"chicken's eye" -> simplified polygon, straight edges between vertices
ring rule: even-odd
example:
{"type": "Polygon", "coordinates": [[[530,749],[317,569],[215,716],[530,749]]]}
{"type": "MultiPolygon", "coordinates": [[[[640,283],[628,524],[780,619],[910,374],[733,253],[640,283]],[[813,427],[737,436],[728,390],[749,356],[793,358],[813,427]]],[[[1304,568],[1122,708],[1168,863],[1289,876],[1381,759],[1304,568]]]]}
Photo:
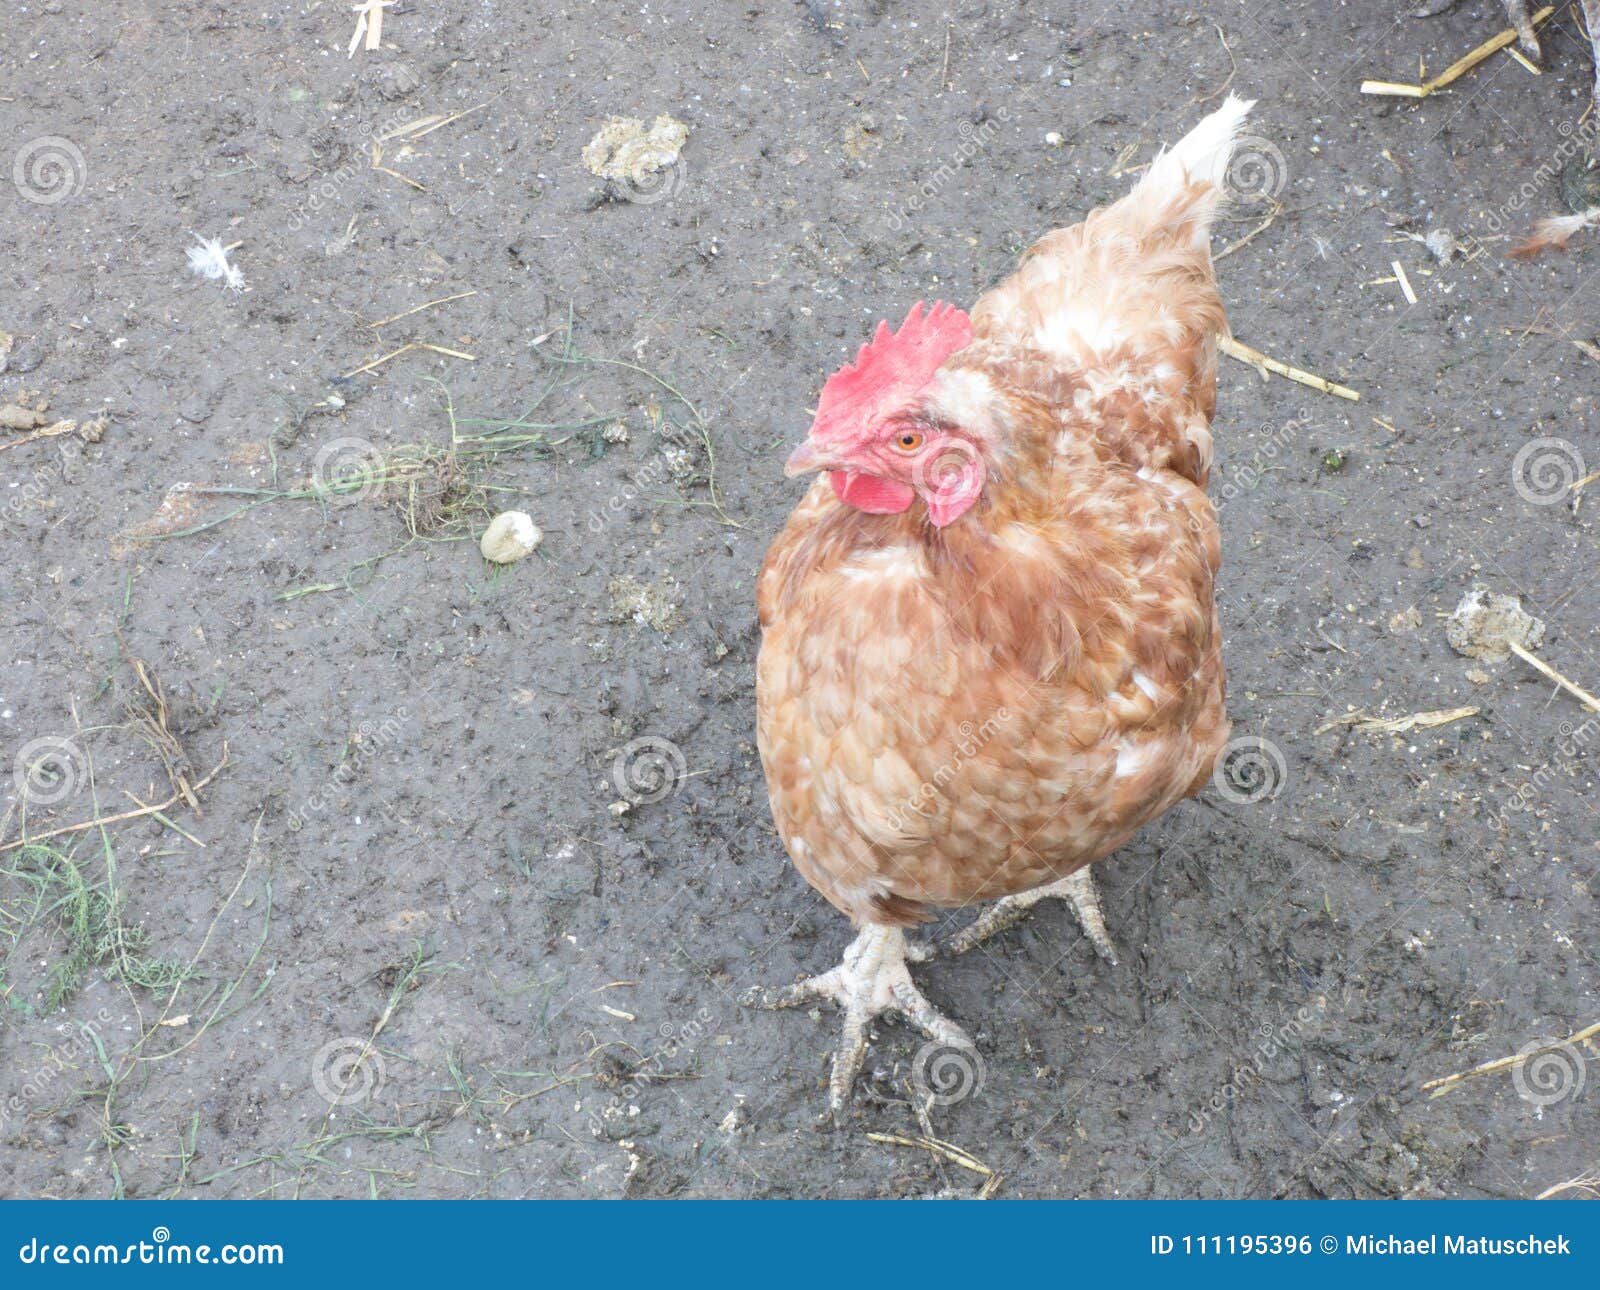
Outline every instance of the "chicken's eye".
{"type": "Polygon", "coordinates": [[[895,438],[894,444],[897,449],[904,452],[913,452],[919,449],[924,443],[924,435],[914,432],[905,432],[895,438]]]}

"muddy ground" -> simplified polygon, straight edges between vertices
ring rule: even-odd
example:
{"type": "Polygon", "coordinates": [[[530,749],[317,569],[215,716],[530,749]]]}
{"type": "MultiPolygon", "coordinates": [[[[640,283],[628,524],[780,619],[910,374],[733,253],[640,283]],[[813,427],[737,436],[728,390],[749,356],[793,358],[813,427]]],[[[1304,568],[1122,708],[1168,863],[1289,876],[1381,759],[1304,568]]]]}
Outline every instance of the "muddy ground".
{"type": "Polygon", "coordinates": [[[1548,623],[1540,657],[1600,689],[1595,502],[1573,512],[1565,486],[1595,462],[1597,259],[1594,241],[1526,265],[1506,258],[1511,236],[1563,207],[1559,175],[1580,140],[1591,66],[1571,12],[1548,23],[1543,77],[1502,55],[1423,103],[1361,96],[1359,81],[1438,71],[1503,25],[1488,0],[1423,23],[1384,3],[1104,4],[396,4],[378,51],[348,54],[351,6],[33,0],[8,7],[0,54],[0,330],[9,334],[0,403],[46,407],[36,438],[0,431],[0,1062],[0,1193],[33,1196],[916,1196],[977,1194],[986,1177],[924,1149],[868,1139],[933,1132],[999,1174],[998,1196],[1530,1196],[1595,1170],[1599,1067],[1575,1044],[1429,1097],[1421,1085],[1600,1019],[1592,718],[1524,662],[1475,662],[1451,652],[1440,620],[1475,580],[1515,595],[1548,623]],[[1034,236],[1114,196],[1228,86],[1260,101],[1239,207],[1217,235],[1221,286],[1240,340],[1360,391],[1358,404],[1224,361],[1216,433],[1225,556],[1224,614],[1235,733],[1265,740],[1266,777],[1183,805],[1099,868],[1121,966],[1104,966],[1059,906],[967,958],[918,970],[931,998],[979,1035],[983,1087],[917,1114],[914,1034],[884,1023],[845,1125],[817,1127],[837,1016],[748,1012],[740,993],[834,963],[848,928],[792,871],[771,828],[753,737],[754,570],[800,489],[779,470],[823,379],[882,318],[925,296],[970,303],[1034,236]],[[637,190],[605,190],[580,155],[605,118],[669,114],[690,130],[678,164],[637,190]],[[496,571],[471,541],[490,511],[514,504],[544,528],[535,556],[496,571]],[[1477,714],[1399,734],[1324,724],[1353,708],[1388,718],[1461,707],[1477,714]],[[188,271],[195,235],[232,244],[243,292],[188,271]],[[1448,263],[1403,233],[1455,236],[1448,263]]]}

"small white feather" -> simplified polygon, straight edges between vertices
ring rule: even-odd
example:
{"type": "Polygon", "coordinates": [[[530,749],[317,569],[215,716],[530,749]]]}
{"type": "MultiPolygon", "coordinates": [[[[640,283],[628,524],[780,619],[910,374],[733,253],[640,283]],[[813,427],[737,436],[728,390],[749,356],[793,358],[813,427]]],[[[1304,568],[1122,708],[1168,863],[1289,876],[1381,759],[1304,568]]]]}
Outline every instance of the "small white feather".
{"type": "Polygon", "coordinates": [[[197,244],[186,249],[191,271],[209,280],[221,280],[233,291],[242,291],[245,285],[242,271],[229,262],[226,249],[218,239],[201,239],[196,234],[197,244]]]}

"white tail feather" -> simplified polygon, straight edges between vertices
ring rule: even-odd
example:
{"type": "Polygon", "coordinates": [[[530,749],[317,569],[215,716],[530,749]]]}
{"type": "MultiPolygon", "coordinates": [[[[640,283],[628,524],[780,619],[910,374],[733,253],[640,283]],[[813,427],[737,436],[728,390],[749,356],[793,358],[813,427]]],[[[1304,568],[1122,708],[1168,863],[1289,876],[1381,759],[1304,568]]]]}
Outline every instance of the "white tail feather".
{"type": "Polygon", "coordinates": [[[1176,144],[1160,153],[1151,164],[1138,187],[1145,189],[1163,188],[1178,190],[1190,184],[1205,182],[1223,189],[1234,147],[1241,127],[1254,102],[1230,95],[1221,107],[1204,118],[1176,144]]]}

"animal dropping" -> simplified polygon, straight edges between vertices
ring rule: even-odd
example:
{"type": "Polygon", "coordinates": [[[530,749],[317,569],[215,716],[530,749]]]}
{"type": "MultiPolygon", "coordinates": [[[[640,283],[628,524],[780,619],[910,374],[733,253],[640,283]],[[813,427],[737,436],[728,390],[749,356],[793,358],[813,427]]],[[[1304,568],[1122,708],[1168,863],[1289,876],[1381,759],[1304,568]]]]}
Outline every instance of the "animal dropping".
{"type": "Polygon", "coordinates": [[[1518,597],[1493,593],[1486,584],[1475,583],[1446,621],[1446,640],[1456,652],[1467,657],[1493,662],[1505,661],[1512,654],[1512,643],[1532,651],[1543,642],[1545,622],[1523,611],[1518,597]]]}
{"type": "Polygon", "coordinates": [[[591,174],[627,189],[642,189],[654,186],[653,176],[675,164],[688,137],[688,126],[667,114],[659,114],[647,128],[641,119],[629,117],[612,117],[606,121],[583,149],[582,161],[591,174]]]}

